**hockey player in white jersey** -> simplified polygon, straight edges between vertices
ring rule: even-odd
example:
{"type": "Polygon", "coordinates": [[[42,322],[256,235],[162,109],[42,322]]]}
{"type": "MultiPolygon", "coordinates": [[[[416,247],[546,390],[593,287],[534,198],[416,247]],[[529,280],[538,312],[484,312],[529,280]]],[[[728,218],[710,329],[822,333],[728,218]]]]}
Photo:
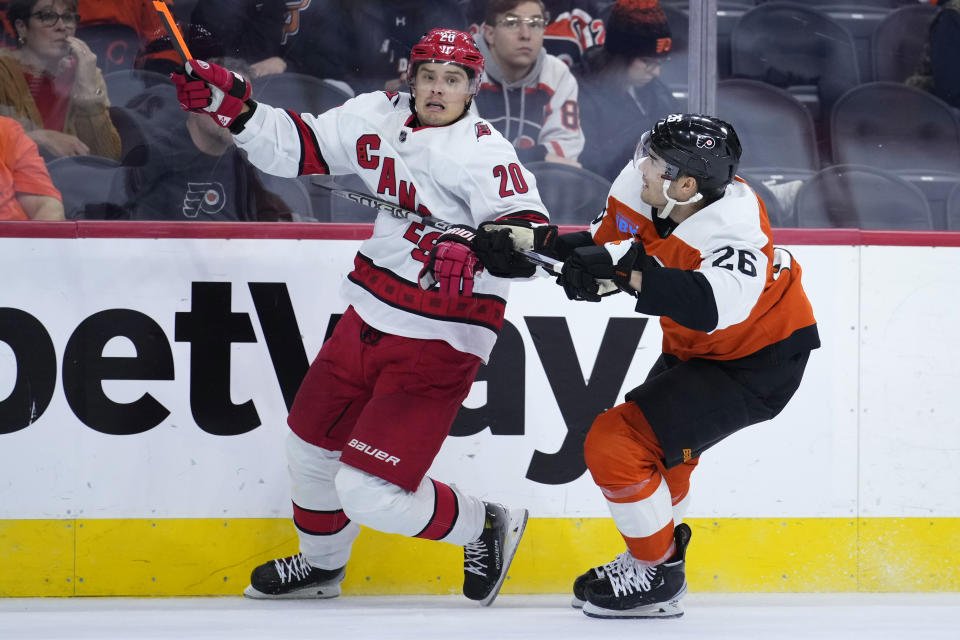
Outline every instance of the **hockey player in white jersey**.
{"type": "Polygon", "coordinates": [[[640,140],[633,163],[628,163],[611,187],[604,212],[588,231],[559,237],[565,260],[559,281],[570,299],[593,301],[622,290],[636,297],[636,312],[659,316],[663,335],[662,352],[644,382],[626,394],[625,402],[597,416],[584,442],[584,458],[625,542],[626,550],[611,562],[587,571],[573,582],[574,604],[590,616],[605,618],[677,617],[683,614],[679,601],[686,592],[685,555],[692,529],[681,521],[688,502],[690,478],[702,452],[741,428],[775,417],[786,405],[799,386],[811,350],[820,345],[814,313],[802,286],[800,265],[781,249],[775,249],[765,204],[736,173],[742,148],[733,126],[716,118],[692,114],[672,114],[656,123],[640,140]]]}
{"type": "Polygon", "coordinates": [[[411,50],[411,93],[381,92],[362,94],[320,115],[300,114],[251,101],[249,85],[230,71],[195,59],[186,63],[184,74],[173,74],[182,108],[206,113],[234,134],[236,142],[259,169],[280,176],[355,173],[376,195],[425,216],[435,215],[458,226],[441,234],[419,223],[380,213],[371,238],[362,244],[340,292],[349,306],[308,371],[289,414],[287,452],[292,487],[293,517],[300,538],[300,553],[255,567],[245,595],[255,598],[329,598],[339,594],[352,544],[362,525],[381,531],[447,542],[464,546],[464,595],[489,606],[498,593],[524,529],[528,510],[487,503],[426,475],[481,364],[488,358],[502,324],[510,277],[531,277],[536,267],[515,256],[514,240],[534,249],[545,244],[557,228],[550,226],[532,175],[518,161],[513,147],[487,122],[468,113],[485,61],[466,32],[434,28],[411,50]]]}

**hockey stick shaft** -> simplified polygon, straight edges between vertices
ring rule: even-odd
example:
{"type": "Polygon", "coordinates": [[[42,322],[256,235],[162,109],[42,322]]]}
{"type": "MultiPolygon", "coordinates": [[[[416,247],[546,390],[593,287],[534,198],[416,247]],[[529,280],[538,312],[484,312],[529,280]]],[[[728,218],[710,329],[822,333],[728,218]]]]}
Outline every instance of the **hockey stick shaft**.
{"type": "MultiPolygon", "coordinates": [[[[392,203],[366,194],[314,181],[314,184],[328,190],[333,195],[370,208],[385,212],[396,218],[405,219],[422,224],[439,231],[446,231],[456,225],[433,216],[423,216],[392,203]]],[[[527,249],[515,249],[533,264],[540,266],[555,274],[559,274],[563,263],[548,256],[527,249]]]]}
{"type": "Polygon", "coordinates": [[[165,2],[161,0],[154,0],[153,5],[170,36],[174,46],[179,56],[184,63],[193,58],[180,31],[175,22],[165,2]]]}

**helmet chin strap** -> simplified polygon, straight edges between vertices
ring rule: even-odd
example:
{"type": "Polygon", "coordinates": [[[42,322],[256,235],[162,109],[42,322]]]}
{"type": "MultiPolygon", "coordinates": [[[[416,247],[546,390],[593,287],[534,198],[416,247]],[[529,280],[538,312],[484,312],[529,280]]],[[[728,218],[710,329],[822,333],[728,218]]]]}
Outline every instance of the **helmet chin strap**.
{"type": "Polygon", "coordinates": [[[662,219],[666,218],[672,210],[675,205],[684,205],[694,203],[702,199],[703,195],[699,192],[686,201],[680,202],[670,197],[667,192],[673,180],[665,179],[663,182],[663,194],[667,201],[667,205],[657,213],[658,217],[662,219]]]}

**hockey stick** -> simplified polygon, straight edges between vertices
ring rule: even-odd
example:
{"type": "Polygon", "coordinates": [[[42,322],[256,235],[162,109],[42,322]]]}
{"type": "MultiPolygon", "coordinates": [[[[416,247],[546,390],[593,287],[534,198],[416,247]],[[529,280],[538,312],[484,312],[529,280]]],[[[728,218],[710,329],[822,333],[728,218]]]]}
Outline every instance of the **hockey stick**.
{"type": "Polygon", "coordinates": [[[184,63],[193,58],[178,27],[177,26],[165,2],[161,0],[154,0],[153,4],[170,36],[174,46],[179,56],[184,63]]]}
{"type": "MultiPolygon", "coordinates": [[[[348,200],[357,204],[385,212],[396,218],[409,220],[440,231],[445,231],[455,226],[454,224],[432,216],[422,216],[393,203],[362,193],[343,188],[334,184],[313,180],[313,184],[327,190],[333,195],[348,200]]],[[[516,252],[522,255],[530,262],[545,269],[553,275],[559,275],[563,262],[531,250],[521,249],[515,249],[516,252]]]]}

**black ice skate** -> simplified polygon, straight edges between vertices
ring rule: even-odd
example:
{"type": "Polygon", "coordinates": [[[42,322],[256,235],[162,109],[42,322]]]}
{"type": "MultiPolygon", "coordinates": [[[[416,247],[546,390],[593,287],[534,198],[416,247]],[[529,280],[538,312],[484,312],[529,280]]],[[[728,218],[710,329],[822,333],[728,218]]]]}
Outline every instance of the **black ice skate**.
{"type": "Polygon", "coordinates": [[[464,576],[463,593],[467,598],[480,601],[482,606],[489,606],[498,594],[524,531],[528,516],[527,509],[516,509],[508,510],[500,504],[484,503],[486,508],[486,519],[483,531],[478,539],[464,546],[464,576]]]}
{"type": "Polygon", "coordinates": [[[691,536],[689,525],[681,524],[674,529],[676,552],[672,558],[661,564],[650,567],[639,566],[629,552],[622,553],[618,558],[602,567],[604,575],[593,580],[587,580],[583,586],[586,602],[582,608],[586,615],[599,618],[669,618],[683,616],[683,610],[678,602],[686,593],[687,587],[685,576],[685,552],[691,536]]]}
{"type": "Polygon", "coordinates": [[[573,587],[573,597],[570,605],[575,608],[582,608],[586,601],[586,596],[585,592],[586,584],[591,581],[601,579],[606,575],[605,571],[607,566],[616,564],[619,561],[620,555],[616,559],[605,565],[594,567],[576,578],[573,587]]]}
{"type": "Polygon", "coordinates": [[[251,573],[251,584],[244,590],[244,596],[255,599],[320,599],[338,597],[341,592],[340,585],[345,576],[345,568],[327,570],[312,567],[302,553],[296,555],[271,561],[257,567],[251,573]]]}

